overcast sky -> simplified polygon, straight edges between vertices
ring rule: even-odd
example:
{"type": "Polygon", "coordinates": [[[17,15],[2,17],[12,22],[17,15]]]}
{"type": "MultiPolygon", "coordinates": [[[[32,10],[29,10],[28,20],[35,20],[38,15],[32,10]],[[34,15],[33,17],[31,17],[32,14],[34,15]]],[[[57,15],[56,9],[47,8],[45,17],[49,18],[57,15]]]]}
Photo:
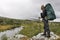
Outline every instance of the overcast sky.
{"type": "Polygon", "coordinates": [[[60,1],[58,0],[59,1],[55,0],[0,0],[0,16],[12,18],[21,19],[25,19],[34,18],[38,18],[40,15],[41,11],[40,7],[42,4],[46,5],[44,4],[51,3],[55,11],[57,18],[60,18],[60,1]]]}

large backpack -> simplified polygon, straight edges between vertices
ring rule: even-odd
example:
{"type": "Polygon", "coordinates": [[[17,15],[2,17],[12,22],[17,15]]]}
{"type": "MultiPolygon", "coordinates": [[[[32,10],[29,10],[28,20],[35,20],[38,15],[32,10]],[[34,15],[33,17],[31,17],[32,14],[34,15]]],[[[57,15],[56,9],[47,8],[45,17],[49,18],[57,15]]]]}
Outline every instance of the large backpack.
{"type": "Polygon", "coordinates": [[[52,20],[56,19],[56,16],[54,11],[53,8],[49,2],[48,5],[47,3],[45,7],[47,14],[47,18],[48,20],[52,20]]]}

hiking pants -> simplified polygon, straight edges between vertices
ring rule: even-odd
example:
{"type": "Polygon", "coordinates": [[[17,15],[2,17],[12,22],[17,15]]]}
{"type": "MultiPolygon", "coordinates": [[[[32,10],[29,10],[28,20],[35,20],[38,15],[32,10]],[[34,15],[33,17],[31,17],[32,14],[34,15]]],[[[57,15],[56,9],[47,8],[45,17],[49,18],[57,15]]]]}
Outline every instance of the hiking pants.
{"type": "Polygon", "coordinates": [[[43,20],[44,26],[44,34],[48,35],[49,36],[50,36],[50,32],[48,20],[44,18],[43,20]]]}

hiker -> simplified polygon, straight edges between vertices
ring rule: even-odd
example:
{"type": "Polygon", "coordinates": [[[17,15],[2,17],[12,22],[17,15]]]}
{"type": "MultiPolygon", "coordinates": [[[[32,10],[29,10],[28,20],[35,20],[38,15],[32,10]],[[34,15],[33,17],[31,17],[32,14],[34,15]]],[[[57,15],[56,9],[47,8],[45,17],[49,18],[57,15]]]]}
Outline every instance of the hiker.
{"type": "Polygon", "coordinates": [[[55,13],[50,3],[49,3],[47,4],[45,5],[47,6],[42,5],[41,8],[42,11],[41,16],[42,19],[44,24],[44,33],[41,35],[45,36],[50,37],[50,32],[49,25],[48,21],[51,20],[57,19],[56,18],[55,13]]]}
{"type": "Polygon", "coordinates": [[[41,6],[42,14],[41,12],[41,17],[44,23],[44,34],[42,35],[50,37],[50,31],[48,21],[46,18],[47,15],[44,5],[41,6]],[[46,33],[47,33],[47,34],[46,35],[46,33]]]}

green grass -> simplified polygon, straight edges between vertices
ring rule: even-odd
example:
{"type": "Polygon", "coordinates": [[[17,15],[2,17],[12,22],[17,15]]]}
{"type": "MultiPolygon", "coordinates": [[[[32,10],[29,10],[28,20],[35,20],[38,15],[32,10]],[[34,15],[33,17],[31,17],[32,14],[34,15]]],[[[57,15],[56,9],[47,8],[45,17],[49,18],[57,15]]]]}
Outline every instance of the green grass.
{"type": "Polygon", "coordinates": [[[0,25],[0,32],[8,30],[13,29],[17,27],[20,27],[22,25],[0,25]]]}
{"type": "Polygon", "coordinates": [[[51,23],[50,26],[50,30],[54,32],[56,34],[60,36],[60,23],[56,22],[55,23],[51,23]]]}
{"type": "Polygon", "coordinates": [[[42,23],[33,22],[29,22],[27,25],[26,23],[22,25],[25,26],[23,30],[19,32],[21,33],[19,34],[23,34],[29,37],[31,37],[38,34],[39,33],[43,31],[43,29],[42,31],[43,27],[42,23]],[[42,27],[41,28],[41,26],[42,26],[42,27]]]}
{"type": "MultiPolygon", "coordinates": [[[[28,22],[21,24],[25,27],[24,28],[21,32],[20,30],[20,34],[27,35],[25,36],[31,37],[36,35],[41,32],[43,32],[44,28],[43,30],[43,26],[44,26],[42,22],[38,23],[39,22],[35,22],[31,21],[33,22],[30,22],[26,23],[28,22]]],[[[54,23],[49,23],[50,30],[54,32],[55,34],[60,35],[60,23],[56,22],[54,23]]]]}
{"type": "MultiPolygon", "coordinates": [[[[43,30],[43,26],[44,26],[42,22],[37,21],[25,20],[20,20],[14,19],[4,18],[0,18],[0,32],[3,31],[13,29],[20,26],[24,26],[24,29],[19,33],[25,35],[29,37],[31,37],[38,34],[38,33],[43,32],[44,28],[43,30]]],[[[59,22],[55,22],[53,23],[49,23],[50,29],[52,31],[56,34],[60,36],[60,23],[59,22]]]]}

